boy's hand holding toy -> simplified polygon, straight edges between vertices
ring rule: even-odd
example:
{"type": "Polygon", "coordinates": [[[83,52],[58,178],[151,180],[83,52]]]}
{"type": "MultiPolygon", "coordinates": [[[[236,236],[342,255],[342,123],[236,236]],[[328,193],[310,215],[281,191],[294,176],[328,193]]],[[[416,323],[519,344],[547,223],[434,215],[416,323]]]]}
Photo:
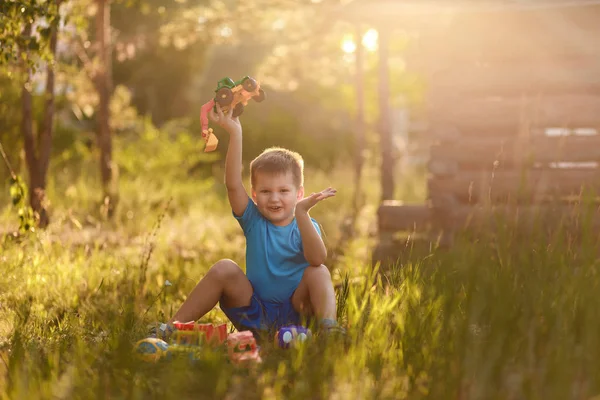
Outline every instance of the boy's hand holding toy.
{"type": "Polygon", "coordinates": [[[209,114],[210,120],[214,122],[226,131],[231,135],[236,134],[242,134],[242,129],[241,124],[238,117],[233,117],[233,110],[231,107],[225,115],[218,103],[216,106],[216,113],[214,109],[211,109],[209,114]]]}
{"type": "Polygon", "coordinates": [[[249,76],[247,76],[237,82],[227,77],[222,79],[218,82],[215,97],[202,106],[200,115],[201,123],[202,137],[206,141],[205,152],[210,152],[215,150],[218,144],[218,140],[214,134],[212,128],[208,128],[208,117],[211,116],[211,120],[217,123],[225,129],[234,128],[228,121],[237,121],[237,125],[241,128],[238,118],[242,113],[249,100],[253,99],[258,102],[264,101],[265,97],[265,93],[258,82],[249,76]]]}

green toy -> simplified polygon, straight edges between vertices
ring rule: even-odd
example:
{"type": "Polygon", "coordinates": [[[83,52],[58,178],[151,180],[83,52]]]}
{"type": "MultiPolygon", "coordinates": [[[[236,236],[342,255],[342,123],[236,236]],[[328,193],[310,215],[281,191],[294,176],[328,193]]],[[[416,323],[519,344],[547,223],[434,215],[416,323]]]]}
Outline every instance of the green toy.
{"type": "Polygon", "coordinates": [[[216,104],[219,104],[223,113],[227,113],[233,108],[232,116],[237,117],[242,114],[245,107],[251,98],[258,102],[262,102],[266,97],[265,92],[261,88],[259,82],[249,76],[245,76],[240,81],[234,81],[230,78],[226,77],[218,81],[215,93],[215,97],[201,107],[201,114],[200,116],[202,128],[202,136],[206,142],[205,152],[214,151],[218,144],[218,140],[214,134],[212,128],[208,128],[208,114],[212,107],[216,113],[216,104]]]}

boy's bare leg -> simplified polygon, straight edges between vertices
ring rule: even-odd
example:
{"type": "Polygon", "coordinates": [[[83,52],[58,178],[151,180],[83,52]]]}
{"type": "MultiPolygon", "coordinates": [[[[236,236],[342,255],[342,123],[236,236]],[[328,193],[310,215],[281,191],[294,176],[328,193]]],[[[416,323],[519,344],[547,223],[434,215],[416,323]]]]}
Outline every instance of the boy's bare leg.
{"type": "Polygon", "coordinates": [[[174,321],[186,322],[198,320],[207,313],[220,301],[223,307],[241,307],[250,305],[253,289],[249,281],[244,273],[238,265],[232,260],[224,259],[214,264],[196,286],[190,293],[182,305],[169,322],[170,324],[174,321]]]}
{"type": "Polygon", "coordinates": [[[321,265],[319,266],[310,266],[305,269],[303,277],[291,300],[293,306],[296,311],[303,315],[312,316],[316,316],[319,321],[324,319],[336,321],[336,299],[330,272],[326,266],[321,265]]]}

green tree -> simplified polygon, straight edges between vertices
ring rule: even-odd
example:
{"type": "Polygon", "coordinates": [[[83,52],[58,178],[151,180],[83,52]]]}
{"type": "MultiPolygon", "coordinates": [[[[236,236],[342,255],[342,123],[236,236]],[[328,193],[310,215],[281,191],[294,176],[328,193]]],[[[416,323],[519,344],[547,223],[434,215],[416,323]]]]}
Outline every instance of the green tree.
{"type": "Polygon", "coordinates": [[[30,33],[33,25],[42,21],[52,21],[58,18],[58,5],[61,0],[5,0],[0,2],[0,49],[0,66],[14,65],[21,64],[24,60],[31,67],[35,67],[39,57],[47,56],[47,50],[51,37],[50,24],[39,24],[36,36],[30,33]],[[27,52],[23,53],[24,48],[27,52]]]}
{"type": "Polygon", "coordinates": [[[133,94],[132,100],[140,114],[149,114],[154,124],[160,125],[172,118],[182,117],[196,111],[194,92],[194,83],[202,73],[206,65],[210,46],[218,41],[218,31],[220,26],[228,20],[229,9],[209,0],[170,1],[166,0],[133,0],[126,2],[118,2],[114,4],[112,18],[113,27],[116,32],[113,59],[113,76],[115,84],[121,84],[129,88],[133,94]]]}
{"type": "Polygon", "coordinates": [[[45,198],[46,178],[50,158],[54,117],[54,59],[56,52],[57,38],[60,21],[60,0],[50,1],[13,1],[3,2],[0,8],[0,24],[3,28],[0,37],[3,43],[1,47],[1,67],[8,71],[15,71],[21,85],[21,131],[24,143],[27,167],[29,174],[29,201],[41,228],[47,226],[49,219],[45,198]],[[42,124],[38,131],[37,138],[34,134],[31,72],[41,65],[41,59],[46,61],[45,111],[42,124]]]}
{"type": "MultiPolygon", "coordinates": [[[[111,16],[112,0],[71,0],[69,4],[69,15],[70,23],[68,32],[63,39],[69,47],[68,55],[72,70],[74,65],[76,69],[84,73],[72,75],[71,84],[75,91],[82,85],[90,87],[86,96],[84,113],[95,121],[96,143],[100,153],[99,162],[99,170],[103,189],[102,202],[102,208],[106,216],[111,217],[118,203],[118,168],[113,159],[113,135],[111,123],[112,116],[111,109],[111,100],[113,93],[112,67],[113,37],[115,33],[111,25],[111,16]],[[95,112],[88,112],[87,107],[95,107],[95,112]],[[90,96],[90,89],[94,96],[90,96]]],[[[71,100],[78,104],[80,100],[71,95],[71,100]]]]}
{"type": "Polygon", "coordinates": [[[112,150],[112,134],[110,126],[110,101],[112,90],[112,66],[111,59],[112,55],[110,14],[111,8],[110,0],[96,0],[96,16],[95,20],[96,38],[96,44],[99,62],[94,79],[95,86],[98,93],[99,101],[96,120],[97,124],[97,140],[100,151],[100,169],[104,196],[103,203],[109,217],[113,215],[118,200],[117,179],[117,166],[113,163],[112,150]]]}

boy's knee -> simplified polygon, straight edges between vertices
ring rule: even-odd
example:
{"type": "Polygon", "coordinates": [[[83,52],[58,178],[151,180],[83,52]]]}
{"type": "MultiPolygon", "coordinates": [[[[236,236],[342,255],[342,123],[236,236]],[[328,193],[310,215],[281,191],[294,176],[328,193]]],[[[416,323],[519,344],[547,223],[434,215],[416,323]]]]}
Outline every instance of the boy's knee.
{"type": "Polygon", "coordinates": [[[310,266],[305,269],[304,273],[304,277],[308,279],[326,279],[331,280],[331,274],[329,270],[325,265],[321,264],[320,266],[310,266]]]}
{"type": "Polygon", "coordinates": [[[229,259],[222,259],[215,263],[210,269],[208,273],[212,275],[217,279],[221,281],[226,281],[239,274],[243,272],[239,266],[233,261],[229,259]]]}

